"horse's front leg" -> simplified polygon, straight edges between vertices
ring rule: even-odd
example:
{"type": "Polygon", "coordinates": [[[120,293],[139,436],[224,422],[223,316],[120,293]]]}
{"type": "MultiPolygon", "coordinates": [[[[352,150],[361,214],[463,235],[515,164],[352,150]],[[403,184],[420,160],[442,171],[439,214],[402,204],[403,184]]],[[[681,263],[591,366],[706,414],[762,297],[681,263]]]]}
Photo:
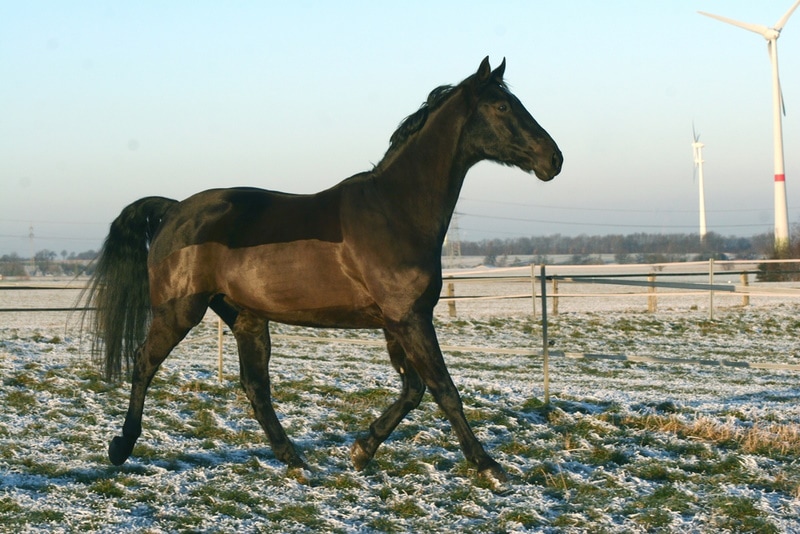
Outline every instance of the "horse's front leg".
{"type": "Polygon", "coordinates": [[[484,478],[498,490],[505,490],[504,484],[507,480],[507,476],[501,466],[489,456],[475,436],[464,415],[462,401],[446,367],[438,342],[432,321],[432,317],[416,315],[409,319],[393,325],[389,329],[402,345],[405,350],[407,359],[416,370],[440,407],[444,412],[458,438],[462,450],[467,460],[476,466],[480,477],[484,478]]]}

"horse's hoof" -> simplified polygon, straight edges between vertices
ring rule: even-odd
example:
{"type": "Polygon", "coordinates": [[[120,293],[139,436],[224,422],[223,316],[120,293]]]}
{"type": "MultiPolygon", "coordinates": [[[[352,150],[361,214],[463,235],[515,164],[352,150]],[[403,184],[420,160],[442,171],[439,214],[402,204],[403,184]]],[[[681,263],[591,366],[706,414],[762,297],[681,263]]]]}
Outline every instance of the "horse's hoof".
{"type": "Polygon", "coordinates": [[[122,436],[118,436],[113,438],[109,445],[108,456],[111,463],[116,466],[122,465],[129,457],[132,452],[135,440],[130,440],[122,436]]]}
{"type": "Polygon", "coordinates": [[[305,461],[299,456],[296,456],[286,462],[287,466],[287,470],[291,471],[294,470],[300,470],[311,471],[311,469],[305,461]]]}
{"type": "Polygon", "coordinates": [[[286,477],[294,480],[302,485],[311,486],[315,485],[315,476],[311,469],[304,464],[303,466],[287,466],[286,477]]]}
{"type": "Polygon", "coordinates": [[[361,440],[356,440],[351,449],[350,457],[355,469],[359,471],[363,470],[373,457],[368,454],[361,443],[361,440]]]}
{"type": "Polygon", "coordinates": [[[479,479],[487,485],[491,491],[499,495],[507,495],[509,494],[514,490],[508,481],[508,477],[504,470],[498,465],[493,465],[478,472],[479,479]]]}

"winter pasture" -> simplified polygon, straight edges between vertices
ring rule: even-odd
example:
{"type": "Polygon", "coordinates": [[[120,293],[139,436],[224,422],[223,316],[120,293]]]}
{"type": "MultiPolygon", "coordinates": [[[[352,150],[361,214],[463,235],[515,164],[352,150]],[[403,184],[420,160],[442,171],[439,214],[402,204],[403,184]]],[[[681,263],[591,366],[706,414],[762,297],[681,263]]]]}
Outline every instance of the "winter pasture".
{"type": "MultiPolygon", "coordinates": [[[[291,474],[276,461],[238,383],[238,368],[232,336],[224,336],[224,377],[217,377],[217,321],[212,314],[176,349],[154,380],[146,406],[144,432],[129,462],[116,468],[105,458],[108,441],[119,432],[127,405],[128,385],[106,383],[88,355],[88,341],[81,342],[79,317],[61,312],[0,313],[0,532],[270,532],[800,532],[800,299],[759,295],[743,308],[740,297],[717,297],[714,319],[709,319],[706,296],[661,299],[656,313],[647,313],[646,297],[561,299],[559,314],[549,316],[551,404],[543,405],[542,356],[458,350],[446,351],[446,358],[477,436],[512,476],[512,493],[499,496],[477,482],[448,425],[430,396],[402,423],[363,472],[354,471],[349,461],[349,446],[395,396],[400,384],[383,349],[371,343],[301,341],[300,336],[379,341],[378,332],[314,330],[274,325],[273,387],[276,407],[288,432],[305,456],[313,471],[291,474]],[[578,359],[569,352],[678,359],[670,362],[640,363],[623,359],[578,359]]],[[[532,319],[530,299],[458,302],[458,316],[450,317],[446,303],[436,309],[440,342],[447,346],[540,350],[540,315],[532,319]]],[[[0,308],[70,306],[76,291],[4,291],[0,291],[0,308]]]]}

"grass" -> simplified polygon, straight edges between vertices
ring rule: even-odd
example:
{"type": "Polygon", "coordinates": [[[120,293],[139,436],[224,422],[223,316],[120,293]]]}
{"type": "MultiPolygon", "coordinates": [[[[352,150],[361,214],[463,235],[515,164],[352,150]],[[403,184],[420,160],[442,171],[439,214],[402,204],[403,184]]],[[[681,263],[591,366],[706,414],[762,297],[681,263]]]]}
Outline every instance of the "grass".
{"type": "Polygon", "coordinates": [[[708,417],[687,418],[677,415],[646,415],[642,416],[630,415],[619,421],[620,426],[675,434],[683,440],[712,443],[718,447],[738,450],[744,453],[780,459],[794,458],[800,456],[800,427],[795,424],[784,424],[752,422],[742,425],[729,420],[724,422],[708,417]]]}
{"type": "MultiPolygon", "coordinates": [[[[359,529],[392,532],[441,530],[493,532],[516,530],[679,531],[689,523],[707,531],[777,532],[800,521],[794,502],[800,497],[800,431],[794,375],[764,371],[633,365],[623,362],[552,361],[555,397],[548,407],[540,399],[540,363],[527,357],[491,357],[468,353],[446,356],[476,434],[511,474],[514,493],[502,498],[475,481],[475,469],[464,459],[448,423],[429,394],[390,437],[364,472],[352,470],[348,447],[399,394],[400,379],[374,349],[315,346],[298,358],[288,351],[273,358],[273,391],[279,418],[313,469],[286,477],[286,468],[276,461],[233,372],[219,383],[214,367],[192,360],[201,348],[179,350],[156,377],[148,397],[144,432],[130,461],[119,468],[108,465],[105,455],[107,440],[118,433],[127,404],[128,387],[105,383],[99,371],[79,360],[66,337],[17,332],[18,341],[7,338],[0,364],[0,471],[9,482],[0,482],[0,531],[67,524],[92,532],[108,524],[104,506],[126,511],[113,517],[121,529],[148,531],[246,530],[255,524],[283,531],[347,532],[359,529]],[[14,343],[41,346],[40,357],[16,356],[14,343]],[[753,402],[732,391],[757,386],[753,402]],[[678,385],[690,384],[696,393],[682,398],[678,385]],[[704,408],[700,398],[719,399],[704,408]]],[[[555,318],[553,328],[559,350],[627,348],[636,351],[679,350],[673,336],[692,336],[693,340],[742,336],[714,349],[744,359],[753,340],[768,348],[779,346],[778,321],[756,333],[748,316],[737,312],[720,325],[692,316],[663,319],[636,313],[602,318],[590,314],[555,318]]],[[[531,322],[518,318],[439,322],[441,342],[462,345],[498,338],[498,346],[528,343],[531,322]]]]}
{"type": "Polygon", "coordinates": [[[754,501],[746,497],[726,496],[714,497],[709,504],[711,515],[710,526],[724,531],[747,532],[770,534],[780,532],[779,528],[771,522],[763,510],[759,509],[754,501]]]}

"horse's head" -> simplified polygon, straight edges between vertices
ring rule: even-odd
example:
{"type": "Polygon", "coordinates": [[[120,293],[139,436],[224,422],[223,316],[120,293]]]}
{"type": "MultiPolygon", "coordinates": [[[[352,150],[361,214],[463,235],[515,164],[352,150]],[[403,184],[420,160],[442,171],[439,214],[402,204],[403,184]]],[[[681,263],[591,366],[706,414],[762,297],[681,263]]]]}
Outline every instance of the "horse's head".
{"type": "Polygon", "coordinates": [[[468,122],[464,140],[468,148],[477,160],[488,159],[502,164],[516,166],[527,172],[534,172],[540,180],[549,181],[560,172],[563,160],[562,153],[550,135],[542,128],[525,108],[518,98],[509,91],[504,82],[505,59],[493,72],[486,57],[482,62],[476,74],[463,82],[475,100],[475,110],[468,122]]]}

